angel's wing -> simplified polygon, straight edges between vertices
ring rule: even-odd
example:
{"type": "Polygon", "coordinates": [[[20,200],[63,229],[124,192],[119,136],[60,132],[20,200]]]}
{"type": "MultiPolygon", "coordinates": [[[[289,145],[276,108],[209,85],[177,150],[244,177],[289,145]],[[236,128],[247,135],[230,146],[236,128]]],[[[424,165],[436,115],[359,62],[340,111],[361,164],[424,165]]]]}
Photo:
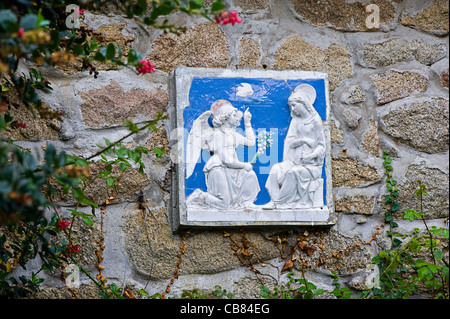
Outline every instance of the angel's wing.
{"type": "Polygon", "coordinates": [[[190,177],[193,172],[196,165],[202,149],[208,149],[207,142],[206,144],[207,138],[213,133],[213,128],[209,125],[208,120],[211,115],[211,111],[206,111],[197,118],[194,122],[190,132],[188,136],[186,148],[186,179],[190,177]]]}

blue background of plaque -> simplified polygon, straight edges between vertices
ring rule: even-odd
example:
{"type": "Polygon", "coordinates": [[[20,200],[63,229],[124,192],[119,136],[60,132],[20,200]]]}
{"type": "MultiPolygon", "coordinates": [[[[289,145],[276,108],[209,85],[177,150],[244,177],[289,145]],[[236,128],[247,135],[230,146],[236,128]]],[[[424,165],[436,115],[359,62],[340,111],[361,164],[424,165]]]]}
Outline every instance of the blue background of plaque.
{"type": "MultiPolygon", "coordinates": [[[[189,92],[189,106],[185,107],[183,115],[184,119],[185,138],[184,142],[186,146],[187,137],[195,119],[210,108],[216,100],[223,99],[230,101],[235,107],[243,112],[248,108],[252,115],[252,126],[257,136],[259,128],[274,132],[274,146],[266,150],[266,155],[260,156],[254,165],[254,169],[261,189],[254,204],[261,205],[271,201],[265,185],[271,165],[282,161],[284,141],[291,119],[290,112],[287,101],[293,89],[297,86],[305,83],[309,84],[315,88],[317,95],[314,105],[322,120],[326,120],[326,102],[325,83],[323,79],[280,80],[263,78],[234,78],[194,77],[189,92]],[[254,94],[245,98],[235,95],[242,83],[251,84],[254,94]]],[[[197,188],[206,191],[205,175],[202,171],[205,164],[210,157],[209,151],[203,150],[201,156],[192,175],[185,182],[185,197],[189,196],[197,188]]],[[[257,145],[251,148],[240,146],[236,149],[239,161],[250,162],[257,150],[257,145]]],[[[324,182],[324,205],[326,205],[326,177],[324,164],[322,175],[324,182]]],[[[238,129],[244,135],[244,125],[242,119],[238,129]]]]}

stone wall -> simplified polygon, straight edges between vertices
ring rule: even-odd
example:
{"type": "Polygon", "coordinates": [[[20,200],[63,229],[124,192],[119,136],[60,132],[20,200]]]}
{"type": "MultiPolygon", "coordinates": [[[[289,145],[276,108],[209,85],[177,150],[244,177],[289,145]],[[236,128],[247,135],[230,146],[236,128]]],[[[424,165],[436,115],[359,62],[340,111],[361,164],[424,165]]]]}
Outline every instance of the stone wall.
{"type": "MultiPolygon", "coordinates": [[[[179,66],[187,67],[321,70],[329,73],[332,129],[332,177],[337,219],[333,228],[295,228],[227,229],[191,230],[187,237],[185,232],[172,233],[167,211],[172,163],[168,154],[169,138],[165,123],[160,123],[156,132],[143,132],[125,141],[125,145],[139,145],[151,148],[164,146],[168,152],[159,158],[152,153],[145,157],[145,174],[141,176],[136,168],[127,169],[118,182],[117,192],[98,179],[87,191],[90,199],[104,205],[96,212],[96,224],[92,227],[77,225],[76,235],[83,249],[82,265],[94,274],[122,287],[126,271],[126,285],[138,296],[137,290],[143,288],[150,294],[161,293],[171,286],[165,297],[179,297],[184,290],[198,289],[209,294],[217,284],[241,298],[258,298],[261,277],[269,287],[286,274],[280,275],[281,268],[305,269],[307,278],[327,291],[334,289],[331,273],[337,272],[343,283],[356,291],[364,287],[371,258],[381,250],[390,248],[391,242],[383,229],[385,189],[382,150],[388,151],[393,158],[394,178],[398,181],[403,207],[417,209],[418,204],[412,192],[419,178],[429,189],[424,208],[430,225],[443,226],[448,222],[449,140],[449,45],[448,0],[305,1],[297,0],[225,0],[228,10],[237,9],[243,22],[234,26],[218,26],[202,18],[173,13],[170,20],[188,27],[186,33],[177,36],[146,28],[111,11],[86,13],[85,26],[104,44],[113,41],[142,52],[156,65],[157,72],[140,76],[125,68],[97,67],[98,77],[81,72],[77,61],[61,68],[43,70],[44,75],[52,84],[54,91],[42,96],[46,106],[65,112],[64,121],[59,123],[33,117],[24,111],[21,118],[28,128],[13,136],[21,146],[38,151],[49,142],[72,153],[88,156],[94,154],[105,137],[114,142],[128,133],[121,125],[125,119],[140,121],[152,118],[158,110],[165,110],[169,100],[168,83],[169,73],[179,66]],[[380,9],[380,28],[368,28],[365,21],[369,14],[365,9],[368,3],[375,3],[380,9]],[[146,214],[135,201],[142,190],[149,210],[146,214]],[[289,249],[296,244],[298,248],[292,257],[289,249]]],[[[71,296],[60,277],[60,273],[46,274],[45,288],[37,297],[64,298],[71,296]]],[[[78,296],[96,299],[97,292],[91,281],[82,275],[78,296]]],[[[421,225],[400,220],[398,232],[406,233],[421,225]]],[[[74,204],[61,197],[62,211],[74,204]]],[[[100,168],[92,165],[91,174],[100,168]]],[[[327,292],[323,298],[332,298],[327,292]]]]}

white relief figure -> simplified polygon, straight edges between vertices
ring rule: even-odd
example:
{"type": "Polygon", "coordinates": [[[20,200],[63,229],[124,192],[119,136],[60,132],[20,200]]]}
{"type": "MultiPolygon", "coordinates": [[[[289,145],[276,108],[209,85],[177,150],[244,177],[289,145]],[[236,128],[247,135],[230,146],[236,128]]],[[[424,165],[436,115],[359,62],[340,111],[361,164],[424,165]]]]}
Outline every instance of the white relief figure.
{"type": "Polygon", "coordinates": [[[186,151],[186,180],[190,177],[194,169],[202,149],[210,150],[212,157],[207,161],[203,169],[206,179],[207,192],[197,189],[187,198],[186,203],[188,207],[220,209],[241,208],[253,207],[254,202],[260,190],[257,177],[250,163],[239,161],[235,149],[240,145],[251,147],[255,145],[255,136],[251,124],[251,114],[247,109],[244,114],[233,106],[228,100],[218,100],[212,104],[210,111],[206,111],[195,120],[188,136],[186,151]],[[235,131],[244,117],[245,136],[235,131]],[[208,120],[211,115],[213,127],[208,124],[208,120]]]}
{"type": "Polygon", "coordinates": [[[323,206],[323,180],[321,175],[325,156],[325,140],[322,122],[321,118],[313,106],[316,96],[316,92],[314,88],[307,84],[301,84],[295,88],[288,100],[292,118],[284,143],[283,158],[282,162],[274,165],[271,169],[265,186],[270,194],[271,200],[266,206],[266,208],[315,208],[323,206]]]}

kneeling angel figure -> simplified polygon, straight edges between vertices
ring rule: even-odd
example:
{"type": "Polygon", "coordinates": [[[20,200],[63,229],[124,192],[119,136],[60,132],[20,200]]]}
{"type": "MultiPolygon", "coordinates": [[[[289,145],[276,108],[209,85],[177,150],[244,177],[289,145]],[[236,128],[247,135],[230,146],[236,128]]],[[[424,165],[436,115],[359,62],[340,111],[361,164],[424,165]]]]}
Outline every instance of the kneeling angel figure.
{"type": "Polygon", "coordinates": [[[239,161],[235,149],[240,145],[251,147],[255,145],[255,136],[251,124],[251,114],[247,109],[244,114],[232,105],[228,100],[217,100],[211,106],[210,110],[203,113],[195,120],[188,136],[186,148],[186,180],[192,175],[196,165],[202,149],[210,151],[213,155],[206,163],[203,169],[206,179],[207,192],[197,189],[186,200],[187,207],[205,208],[225,210],[225,209],[252,208],[260,189],[257,177],[250,163],[239,161]],[[244,117],[245,136],[235,131],[244,117]],[[211,116],[213,127],[209,125],[208,121],[211,116]]]}

